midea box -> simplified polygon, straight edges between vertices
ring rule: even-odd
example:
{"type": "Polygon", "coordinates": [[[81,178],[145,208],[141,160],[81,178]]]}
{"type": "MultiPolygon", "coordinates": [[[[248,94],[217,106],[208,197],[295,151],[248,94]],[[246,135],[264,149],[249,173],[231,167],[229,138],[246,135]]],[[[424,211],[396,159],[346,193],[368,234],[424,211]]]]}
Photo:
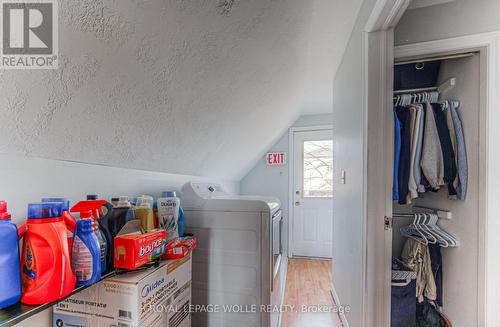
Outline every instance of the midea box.
{"type": "Polygon", "coordinates": [[[53,320],[53,327],[155,327],[159,326],[178,327],[191,327],[191,316],[188,309],[191,304],[191,271],[192,261],[190,256],[182,259],[166,261],[162,263],[160,267],[143,271],[110,277],[61,302],[54,307],[53,320]]]}

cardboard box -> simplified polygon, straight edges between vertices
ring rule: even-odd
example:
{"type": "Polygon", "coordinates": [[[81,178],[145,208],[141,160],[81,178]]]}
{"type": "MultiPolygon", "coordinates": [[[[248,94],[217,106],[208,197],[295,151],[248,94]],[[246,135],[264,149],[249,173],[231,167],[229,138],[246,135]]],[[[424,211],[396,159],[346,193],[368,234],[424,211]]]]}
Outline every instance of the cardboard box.
{"type": "Polygon", "coordinates": [[[182,259],[167,261],[157,268],[140,272],[110,277],[61,302],[54,307],[53,320],[53,327],[155,327],[159,326],[178,327],[191,327],[191,316],[188,309],[191,304],[191,258],[187,257],[182,259]]]}

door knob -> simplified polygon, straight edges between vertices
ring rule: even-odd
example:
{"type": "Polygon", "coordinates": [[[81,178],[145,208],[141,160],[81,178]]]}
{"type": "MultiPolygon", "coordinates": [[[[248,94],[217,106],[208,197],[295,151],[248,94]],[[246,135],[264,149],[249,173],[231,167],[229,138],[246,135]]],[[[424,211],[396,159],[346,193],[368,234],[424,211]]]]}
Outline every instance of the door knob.
{"type": "Polygon", "coordinates": [[[295,195],[300,195],[300,191],[297,190],[295,193],[297,194],[295,195]]]}
{"type": "Polygon", "coordinates": [[[299,200],[298,202],[297,200],[295,203],[296,206],[299,206],[300,204],[299,200]]]}

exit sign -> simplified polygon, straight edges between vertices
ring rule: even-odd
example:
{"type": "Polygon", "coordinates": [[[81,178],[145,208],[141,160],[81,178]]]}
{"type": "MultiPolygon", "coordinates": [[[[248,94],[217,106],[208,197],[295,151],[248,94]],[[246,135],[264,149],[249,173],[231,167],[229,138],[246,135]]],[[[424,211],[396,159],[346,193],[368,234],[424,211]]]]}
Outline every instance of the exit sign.
{"type": "Polygon", "coordinates": [[[286,161],[286,154],[283,152],[278,152],[276,153],[267,153],[266,156],[266,161],[267,165],[271,166],[276,165],[285,165],[286,161]]]}

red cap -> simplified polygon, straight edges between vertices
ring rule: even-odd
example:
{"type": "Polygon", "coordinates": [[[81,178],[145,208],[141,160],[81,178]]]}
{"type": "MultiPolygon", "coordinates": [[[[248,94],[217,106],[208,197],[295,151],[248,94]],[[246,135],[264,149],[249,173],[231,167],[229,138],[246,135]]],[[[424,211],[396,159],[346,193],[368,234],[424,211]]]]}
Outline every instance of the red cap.
{"type": "Polygon", "coordinates": [[[7,202],[5,201],[0,201],[0,220],[10,219],[11,217],[11,216],[7,211],[7,202]]]}
{"type": "Polygon", "coordinates": [[[86,201],[81,201],[72,207],[70,211],[73,212],[80,212],[80,217],[83,218],[88,218],[92,217],[95,219],[99,219],[99,211],[101,210],[102,206],[106,204],[106,200],[88,200],[86,201]]]}

